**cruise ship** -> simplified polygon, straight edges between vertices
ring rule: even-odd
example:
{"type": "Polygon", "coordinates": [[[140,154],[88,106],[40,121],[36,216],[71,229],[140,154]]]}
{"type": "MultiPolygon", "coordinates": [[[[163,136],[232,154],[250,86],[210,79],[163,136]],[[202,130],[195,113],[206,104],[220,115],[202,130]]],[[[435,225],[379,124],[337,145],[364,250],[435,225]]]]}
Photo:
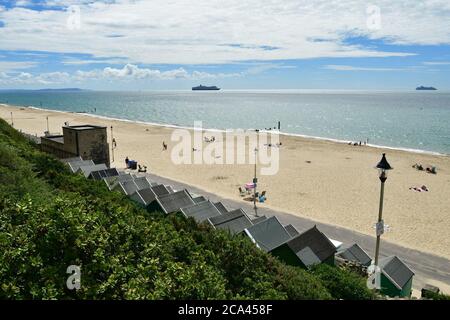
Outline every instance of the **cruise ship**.
{"type": "Polygon", "coordinates": [[[206,91],[215,90],[219,90],[221,89],[216,86],[207,86],[199,85],[201,86],[192,87],[192,90],[195,91],[201,91],[205,90],[206,91]]]}

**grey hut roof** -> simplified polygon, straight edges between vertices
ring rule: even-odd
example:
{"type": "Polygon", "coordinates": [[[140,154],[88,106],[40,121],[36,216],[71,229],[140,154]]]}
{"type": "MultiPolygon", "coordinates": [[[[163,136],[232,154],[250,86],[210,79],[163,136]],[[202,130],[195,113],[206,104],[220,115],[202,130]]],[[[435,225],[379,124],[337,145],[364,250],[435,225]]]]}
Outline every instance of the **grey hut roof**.
{"type": "Polygon", "coordinates": [[[380,259],[379,264],[381,271],[400,291],[413,276],[414,272],[396,256],[392,256],[380,259]]]}
{"type": "Polygon", "coordinates": [[[210,222],[215,228],[220,229],[229,230],[231,233],[235,234],[243,232],[247,228],[251,227],[252,223],[245,213],[242,209],[237,209],[218,216],[213,217],[209,219],[210,222]]]}
{"type": "Polygon", "coordinates": [[[150,188],[139,190],[138,190],[131,195],[130,196],[131,199],[145,206],[146,206],[156,200],[157,196],[154,191],[150,188]]]}
{"type": "Polygon", "coordinates": [[[203,222],[212,217],[218,216],[221,214],[220,213],[213,204],[209,201],[204,201],[202,202],[193,204],[193,205],[188,206],[181,208],[181,212],[187,217],[192,217],[198,222],[203,222]]]}
{"type": "Polygon", "coordinates": [[[321,232],[320,232],[315,225],[314,227],[304,232],[291,240],[287,242],[287,246],[293,251],[306,267],[323,262],[336,253],[336,249],[332,242],[321,232]]]}
{"type": "Polygon", "coordinates": [[[62,162],[66,163],[79,161],[84,160],[80,157],[82,156],[77,156],[79,157],[74,157],[61,159],[62,162]]]}
{"type": "Polygon", "coordinates": [[[128,174],[120,174],[117,176],[104,178],[104,180],[109,189],[111,190],[120,182],[129,181],[134,179],[132,175],[128,174]]]}
{"type": "Polygon", "coordinates": [[[136,184],[133,180],[128,180],[130,181],[119,182],[119,184],[114,187],[113,190],[119,191],[124,194],[126,195],[130,195],[134,193],[139,190],[138,186],[136,184]]]}
{"type": "Polygon", "coordinates": [[[289,234],[286,230],[281,224],[276,217],[273,216],[246,229],[245,231],[252,241],[256,243],[262,250],[268,252],[279,246],[287,241],[291,238],[289,234]]]}
{"type": "Polygon", "coordinates": [[[165,186],[161,184],[157,184],[153,186],[152,185],[151,189],[157,196],[161,196],[167,194],[169,194],[169,192],[165,186]]]}
{"type": "Polygon", "coordinates": [[[166,188],[169,192],[170,193],[174,193],[175,192],[173,188],[171,187],[173,186],[167,185],[166,188]]]}
{"type": "Polygon", "coordinates": [[[106,165],[104,164],[98,164],[94,165],[84,165],[79,167],[77,171],[78,172],[82,172],[86,178],[90,175],[91,172],[100,170],[104,170],[108,169],[106,165]]]}
{"type": "Polygon", "coordinates": [[[291,237],[295,237],[300,234],[294,226],[290,224],[289,224],[285,226],[286,231],[288,232],[291,237]]]}
{"type": "Polygon", "coordinates": [[[131,199],[145,206],[149,205],[150,204],[157,199],[158,196],[161,196],[169,193],[165,187],[164,185],[157,185],[152,187],[138,190],[132,194],[130,196],[131,199]]]}
{"type": "Polygon", "coordinates": [[[193,201],[196,203],[200,203],[208,200],[203,196],[199,196],[197,197],[193,197],[193,201]]]}
{"type": "Polygon", "coordinates": [[[337,255],[338,256],[346,260],[353,261],[360,263],[362,265],[366,266],[370,265],[370,264],[372,260],[370,257],[358,244],[354,243],[354,244],[347,246],[342,247],[338,250],[337,255]]]}
{"type": "Polygon", "coordinates": [[[92,171],[89,176],[89,178],[96,180],[100,180],[106,177],[116,176],[120,175],[119,174],[116,168],[111,168],[104,170],[92,171]]]}
{"type": "Polygon", "coordinates": [[[253,224],[257,224],[267,219],[267,217],[265,216],[261,216],[259,217],[258,217],[254,219],[251,220],[253,224]]]}
{"type": "Polygon", "coordinates": [[[151,184],[149,180],[145,177],[139,177],[132,180],[134,181],[138,188],[138,190],[149,188],[151,187],[151,184]]]}
{"type": "Polygon", "coordinates": [[[194,202],[186,189],[180,191],[160,196],[157,199],[158,203],[165,213],[171,213],[179,210],[180,209],[194,204],[194,202]]]}
{"type": "Polygon", "coordinates": [[[94,165],[94,162],[91,160],[79,160],[75,161],[72,161],[67,163],[73,174],[74,173],[78,171],[78,170],[81,166],[85,166],[94,165]]]}
{"type": "Polygon", "coordinates": [[[218,209],[221,214],[226,214],[228,211],[225,206],[224,206],[222,202],[218,202],[214,203],[214,206],[218,209]]]}

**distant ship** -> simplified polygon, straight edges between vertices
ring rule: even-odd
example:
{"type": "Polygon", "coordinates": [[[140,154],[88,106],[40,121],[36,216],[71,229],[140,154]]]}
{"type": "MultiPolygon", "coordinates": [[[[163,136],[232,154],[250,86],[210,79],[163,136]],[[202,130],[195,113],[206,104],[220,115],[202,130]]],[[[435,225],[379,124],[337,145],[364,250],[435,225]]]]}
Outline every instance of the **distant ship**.
{"type": "Polygon", "coordinates": [[[216,86],[207,86],[199,85],[201,86],[192,87],[192,90],[195,91],[200,91],[204,90],[206,91],[215,90],[219,90],[221,89],[216,86]]]}
{"type": "Polygon", "coordinates": [[[433,87],[429,87],[419,86],[421,87],[417,87],[416,90],[437,90],[437,89],[433,87]]]}

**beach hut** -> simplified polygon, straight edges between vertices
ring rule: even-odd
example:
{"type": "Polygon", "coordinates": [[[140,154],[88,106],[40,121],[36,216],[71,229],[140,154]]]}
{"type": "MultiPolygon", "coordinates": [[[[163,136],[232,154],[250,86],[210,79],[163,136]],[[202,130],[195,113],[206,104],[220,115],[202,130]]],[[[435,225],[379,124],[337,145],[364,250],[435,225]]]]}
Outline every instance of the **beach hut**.
{"type": "Polygon", "coordinates": [[[196,203],[200,203],[208,200],[203,196],[196,196],[198,197],[193,197],[193,201],[196,203]]]}
{"type": "Polygon", "coordinates": [[[131,194],[129,198],[145,207],[146,207],[150,204],[155,201],[158,196],[161,196],[169,193],[165,186],[161,184],[162,185],[157,185],[149,188],[138,190],[132,194],[131,194]]]}
{"type": "Polygon", "coordinates": [[[285,226],[286,231],[287,231],[292,238],[299,235],[300,233],[298,231],[293,225],[289,224],[285,226]]]}
{"type": "Polygon", "coordinates": [[[104,164],[97,164],[93,165],[84,165],[80,166],[76,172],[79,173],[81,172],[87,178],[90,174],[91,172],[100,170],[104,170],[108,169],[106,165],[104,164]]]}
{"type": "Polygon", "coordinates": [[[229,212],[227,208],[224,206],[222,202],[217,202],[213,204],[215,205],[214,206],[218,209],[221,214],[225,214],[225,213],[229,212]]]}
{"type": "Polygon", "coordinates": [[[184,189],[176,192],[163,195],[157,197],[157,199],[147,206],[147,211],[159,211],[167,214],[172,213],[178,211],[182,208],[195,204],[191,197],[189,193],[186,189],[184,189]]]}
{"type": "Polygon", "coordinates": [[[253,225],[250,220],[242,209],[238,209],[225,213],[221,215],[209,218],[209,222],[217,229],[221,229],[226,230],[233,234],[238,234],[242,232],[253,225]]]}
{"type": "Polygon", "coordinates": [[[103,179],[109,190],[111,190],[117,185],[121,182],[133,180],[134,179],[132,175],[128,174],[120,174],[120,172],[118,176],[111,177],[107,177],[103,179]]]}
{"type": "Polygon", "coordinates": [[[66,163],[80,161],[82,161],[83,160],[81,156],[79,156],[77,157],[64,158],[60,160],[64,163],[66,163]]]}
{"type": "Polygon", "coordinates": [[[251,220],[253,224],[257,224],[267,219],[267,217],[263,215],[264,216],[260,216],[255,218],[251,220]]]}
{"type": "Polygon", "coordinates": [[[380,279],[381,291],[382,294],[392,297],[410,297],[411,295],[414,272],[396,256],[392,256],[380,259],[379,264],[381,271],[380,279]]]}
{"type": "Polygon", "coordinates": [[[127,180],[129,181],[120,182],[112,188],[112,191],[117,191],[125,195],[131,195],[137,191],[139,190],[139,188],[134,181],[135,180],[127,180]]]}
{"type": "Polygon", "coordinates": [[[341,258],[345,260],[355,262],[361,265],[366,267],[370,266],[372,260],[370,257],[358,244],[355,243],[347,246],[342,246],[338,250],[336,254],[336,257],[341,258]]]}
{"type": "Polygon", "coordinates": [[[186,206],[182,208],[180,210],[187,218],[190,217],[194,218],[198,223],[201,223],[213,217],[220,216],[221,214],[217,209],[212,202],[208,201],[204,201],[202,202],[193,204],[193,205],[186,206]]]}
{"type": "Polygon", "coordinates": [[[332,242],[321,232],[320,232],[315,225],[314,227],[304,232],[292,239],[278,246],[271,251],[272,254],[287,264],[307,268],[317,264],[325,263],[330,265],[334,265],[334,256],[336,249],[332,242]]]}
{"type": "Polygon", "coordinates": [[[138,177],[133,179],[134,182],[137,186],[139,191],[140,190],[149,188],[152,186],[152,182],[147,179],[149,178],[145,177],[138,177]]]}
{"type": "Polygon", "coordinates": [[[118,176],[119,174],[119,173],[116,168],[111,168],[104,170],[92,171],[88,177],[90,179],[96,180],[100,180],[104,178],[114,176],[118,176]]]}
{"type": "Polygon", "coordinates": [[[171,187],[173,186],[167,185],[166,188],[169,192],[169,193],[173,193],[176,191],[171,187]]]}
{"type": "Polygon", "coordinates": [[[276,217],[273,216],[258,223],[246,229],[245,228],[245,233],[258,247],[266,252],[269,252],[278,247],[292,238],[276,217]]]}
{"type": "Polygon", "coordinates": [[[87,166],[94,165],[94,162],[91,160],[75,160],[77,161],[73,161],[67,162],[67,164],[72,172],[73,173],[77,172],[80,167],[83,166],[87,166]]]}

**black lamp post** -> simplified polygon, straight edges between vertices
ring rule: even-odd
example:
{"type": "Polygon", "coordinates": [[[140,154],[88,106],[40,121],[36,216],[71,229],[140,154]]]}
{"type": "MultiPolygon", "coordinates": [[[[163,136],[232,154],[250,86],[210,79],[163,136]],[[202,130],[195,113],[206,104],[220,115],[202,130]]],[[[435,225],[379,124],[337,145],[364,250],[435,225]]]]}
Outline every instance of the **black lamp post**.
{"type": "Polygon", "coordinates": [[[379,171],[379,178],[381,182],[380,196],[379,211],[378,221],[376,225],[376,230],[377,238],[376,243],[375,258],[375,262],[374,264],[377,268],[378,264],[379,252],[380,242],[380,238],[384,231],[384,224],[382,218],[383,207],[384,193],[384,186],[387,179],[387,172],[393,169],[388,162],[386,158],[386,154],[383,152],[382,158],[376,167],[379,171]]]}
{"type": "MultiPolygon", "coordinates": [[[[256,198],[257,180],[257,175],[256,177],[257,171],[257,156],[258,148],[256,147],[254,151],[255,152],[255,156],[254,173],[253,183],[254,189],[254,200],[253,198],[254,206],[255,216],[258,217],[256,202],[256,198]]],[[[257,137],[257,144],[259,140],[258,141],[259,135],[258,137],[259,131],[259,129],[256,129],[257,137]]]]}
{"type": "Polygon", "coordinates": [[[111,142],[112,158],[112,162],[114,162],[114,151],[115,147],[114,145],[113,130],[113,126],[109,127],[111,128],[111,142]]]}

